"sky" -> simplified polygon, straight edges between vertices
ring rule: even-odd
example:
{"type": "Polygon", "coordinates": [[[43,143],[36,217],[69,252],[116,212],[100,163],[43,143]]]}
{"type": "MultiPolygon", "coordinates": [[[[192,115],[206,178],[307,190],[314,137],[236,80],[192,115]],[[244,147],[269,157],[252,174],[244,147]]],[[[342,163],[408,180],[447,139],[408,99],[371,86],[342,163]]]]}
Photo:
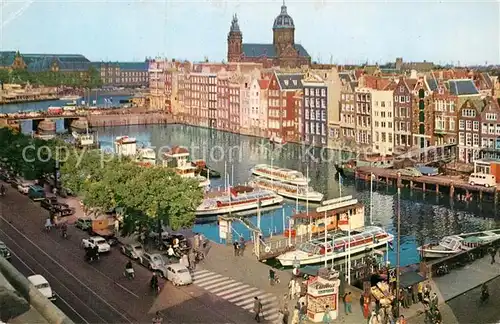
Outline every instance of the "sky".
{"type": "MultiPolygon", "coordinates": [[[[272,27],[274,19],[280,12],[282,1],[274,0],[229,1],[225,0],[182,0],[173,1],[137,0],[133,1],[93,0],[0,0],[1,27],[0,32],[0,50],[18,50],[25,53],[82,54],[93,61],[142,61],[147,57],[163,57],[201,61],[206,57],[211,61],[222,61],[227,56],[227,36],[233,14],[237,13],[244,43],[272,43],[272,27]]],[[[333,1],[323,0],[297,1],[287,0],[286,5],[295,23],[295,42],[303,45],[314,61],[325,63],[349,64],[394,62],[396,57],[403,57],[404,61],[431,61],[438,64],[456,64],[467,65],[500,63],[500,2],[419,1],[333,1]]]]}

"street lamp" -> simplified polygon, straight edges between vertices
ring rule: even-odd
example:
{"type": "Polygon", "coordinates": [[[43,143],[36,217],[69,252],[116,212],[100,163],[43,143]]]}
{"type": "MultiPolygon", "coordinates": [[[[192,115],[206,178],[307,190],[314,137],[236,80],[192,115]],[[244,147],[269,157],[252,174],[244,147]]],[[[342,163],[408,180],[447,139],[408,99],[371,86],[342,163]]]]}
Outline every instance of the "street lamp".
{"type": "MultiPolygon", "coordinates": [[[[397,192],[397,251],[396,274],[396,315],[399,316],[400,306],[399,302],[400,294],[400,250],[401,250],[400,246],[401,238],[400,234],[401,230],[401,208],[400,199],[401,193],[401,189],[398,185],[397,192]]],[[[399,178],[400,174],[398,171],[398,176],[399,178]]]]}

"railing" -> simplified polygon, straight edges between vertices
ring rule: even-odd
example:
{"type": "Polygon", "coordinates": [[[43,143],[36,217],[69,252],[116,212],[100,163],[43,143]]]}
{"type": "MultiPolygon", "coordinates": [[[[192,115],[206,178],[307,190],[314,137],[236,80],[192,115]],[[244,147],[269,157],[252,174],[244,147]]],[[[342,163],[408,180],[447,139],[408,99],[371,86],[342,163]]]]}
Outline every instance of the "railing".
{"type": "Polygon", "coordinates": [[[278,255],[293,249],[299,244],[309,241],[309,234],[304,234],[293,237],[274,238],[266,240],[261,240],[261,244],[259,246],[259,259],[263,259],[278,255]]]}

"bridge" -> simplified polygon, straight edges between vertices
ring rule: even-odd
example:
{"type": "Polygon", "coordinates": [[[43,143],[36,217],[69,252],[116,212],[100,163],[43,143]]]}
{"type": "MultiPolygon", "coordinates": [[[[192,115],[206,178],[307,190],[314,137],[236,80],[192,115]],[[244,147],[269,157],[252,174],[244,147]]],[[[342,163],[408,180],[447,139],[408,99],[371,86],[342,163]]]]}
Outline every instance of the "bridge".
{"type": "Polygon", "coordinates": [[[412,148],[407,152],[396,157],[396,160],[399,161],[409,160],[415,163],[427,165],[428,164],[441,162],[444,163],[448,163],[456,159],[457,151],[457,144],[445,144],[447,145],[436,146],[422,147],[424,148],[416,147],[412,148]]]}

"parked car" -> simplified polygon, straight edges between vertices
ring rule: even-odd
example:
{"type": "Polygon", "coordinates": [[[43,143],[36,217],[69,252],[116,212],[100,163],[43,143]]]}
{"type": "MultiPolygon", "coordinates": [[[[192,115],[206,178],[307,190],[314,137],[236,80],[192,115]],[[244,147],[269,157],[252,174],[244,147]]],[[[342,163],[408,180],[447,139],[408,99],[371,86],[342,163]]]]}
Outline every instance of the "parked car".
{"type": "Polygon", "coordinates": [[[140,260],[140,259],[144,253],[144,249],[142,245],[138,243],[134,243],[132,244],[127,244],[121,247],[121,249],[122,253],[131,258],[135,260],[140,260]]]}
{"type": "Polygon", "coordinates": [[[407,168],[399,169],[398,171],[401,175],[406,176],[414,177],[418,177],[422,176],[422,173],[418,170],[416,168],[410,167],[405,167],[407,168]]]}
{"type": "Polygon", "coordinates": [[[157,272],[162,276],[165,278],[167,277],[166,268],[168,265],[160,254],[150,253],[143,253],[140,259],[140,263],[151,271],[153,271],[157,272]]]}
{"type": "Polygon", "coordinates": [[[51,210],[53,206],[54,205],[58,203],[57,198],[58,197],[52,196],[48,197],[47,197],[40,201],[42,209],[43,208],[49,210],[51,210]]]}
{"type": "Polygon", "coordinates": [[[30,187],[34,183],[26,182],[20,182],[18,185],[17,190],[21,193],[25,195],[27,195],[30,187]]]}
{"type": "Polygon", "coordinates": [[[96,246],[98,247],[98,252],[100,253],[109,252],[110,250],[110,246],[104,238],[97,236],[92,236],[87,239],[83,239],[82,241],[82,245],[85,249],[90,247],[92,248],[96,246]]]}
{"type": "Polygon", "coordinates": [[[486,187],[495,186],[496,186],[496,180],[494,175],[481,173],[472,173],[469,177],[468,183],[471,185],[482,185],[486,187]]]}
{"type": "Polygon", "coordinates": [[[7,247],[4,242],[0,241],[0,255],[9,261],[11,260],[11,253],[9,249],[7,247]]]}
{"type": "Polygon", "coordinates": [[[70,207],[69,206],[65,204],[57,203],[58,204],[54,204],[50,210],[50,211],[54,216],[59,217],[64,217],[73,215],[75,213],[75,209],[70,207]]]}
{"type": "Polygon", "coordinates": [[[424,175],[429,176],[434,176],[439,175],[439,171],[438,168],[436,168],[425,166],[419,166],[415,168],[424,175]]]}
{"type": "Polygon", "coordinates": [[[192,283],[193,281],[191,274],[187,268],[179,263],[174,263],[176,264],[171,264],[167,266],[167,279],[172,282],[173,285],[177,286],[184,285],[188,285],[192,283]]]}
{"type": "Polygon", "coordinates": [[[45,199],[46,195],[45,191],[43,190],[45,189],[40,186],[36,185],[32,185],[34,186],[30,186],[28,192],[28,197],[33,200],[36,201],[45,199]]]}
{"type": "Polygon", "coordinates": [[[82,230],[87,231],[92,227],[92,221],[89,219],[78,219],[75,224],[75,228],[76,227],[82,230]]]}
{"type": "Polygon", "coordinates": [[[34,287],[38,289],[41,294],[49,299],[49,300],[54,301],[56,300],[56,295],[55,293],[46,279],[41,275],[36,274],[28,277],[27,278],[34,287]]]}

